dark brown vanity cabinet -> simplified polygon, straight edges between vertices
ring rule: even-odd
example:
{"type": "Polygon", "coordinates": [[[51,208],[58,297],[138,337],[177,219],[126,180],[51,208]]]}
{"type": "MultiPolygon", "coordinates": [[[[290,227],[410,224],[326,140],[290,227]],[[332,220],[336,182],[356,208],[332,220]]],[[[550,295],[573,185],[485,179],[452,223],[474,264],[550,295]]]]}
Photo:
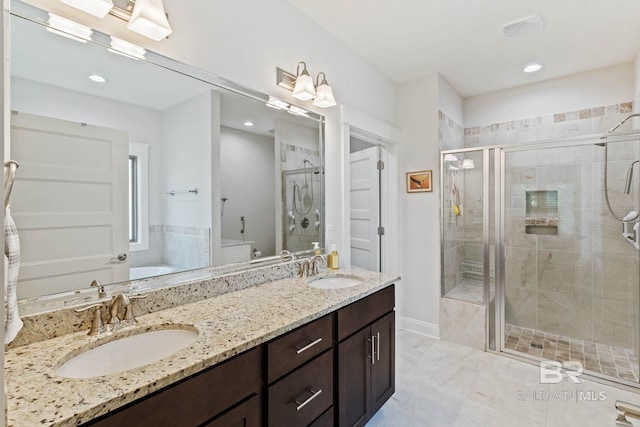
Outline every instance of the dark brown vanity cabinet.
{"type": "Polygon", "coordinates": [[[85,425],[104,427],[134,426],[139,427],[174,426],[178,427],[203,426],[228,427],[232,426],[257,427],[261,425],[262,347],[258,347],[152,394],[91,422],[85,425]]]}
{"type": "Polygon", "coordinates": [[[393,394],[395,389],[395,318],[393,285],[379,292],[339,310],[337,314],[338,348],[337,386],[338,390],[338,426],[364,426],[367,422],[393,394]]]}
{"type": "Polygon", "coordinates": [[[333,323],[332,315],[328,315],[295,330],[267,344],[268,370],[268,398],[267,413],[268,425],[274,427],[286,426],[333,425],[333,417],[326,415],[333,405],[334,397],[334,376],[333,323]]]}
{"type": "Polygon", "coordinates": [[[92,426],[155,426],[257,427],[265,425],[272,427],[323,427],[364,425],[394,392],[395,315],[394,310],[394,285],[313,321],[242,354],[151,394],[86,424],[92,426]]]}

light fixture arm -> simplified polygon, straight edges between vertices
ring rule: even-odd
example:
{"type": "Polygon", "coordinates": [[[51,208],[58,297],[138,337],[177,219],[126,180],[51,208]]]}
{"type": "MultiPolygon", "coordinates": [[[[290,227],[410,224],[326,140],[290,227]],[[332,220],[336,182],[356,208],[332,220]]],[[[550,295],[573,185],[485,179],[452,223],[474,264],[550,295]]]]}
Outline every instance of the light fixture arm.
{"type": "Polygon", "coordinates": [[[326,80],[326,76],[324,72],[319,72],[316,78],[316,88],[322,84],[328,84],[326,80]],[[321,75],[323,76],[322,81],[320,81],[320,77],[321,75]]]}
{"type": "Polygon", "coordinates": [[[309,75],[306,64],[306,63],[302,61],[298,63],[296,69],[296,77],[298,77],[302,75],[309,75]],[[300,65],[304,66],[303,67],[302,71],[300,71],[300,65]]]}

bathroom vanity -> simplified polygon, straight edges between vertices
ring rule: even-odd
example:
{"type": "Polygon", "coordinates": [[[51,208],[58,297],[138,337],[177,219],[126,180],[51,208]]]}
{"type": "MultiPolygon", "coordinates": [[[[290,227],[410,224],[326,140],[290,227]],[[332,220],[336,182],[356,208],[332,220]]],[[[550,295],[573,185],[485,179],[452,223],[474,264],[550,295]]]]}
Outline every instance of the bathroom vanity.
{"type": "Polygon", "coordinates": [[[181,426],[226,426],[363,425],[394,392],[394,284],[399,277],[352,268],[340,270],[339,274],[363,279],[359,285],[338,289],[320,289],[310,286],[310,282],[335,273],[323,271],[317,277],[281,279],[222,294],[214,297],[139,316],[135,327],[96,337],[87,337],[86,330],[18,347],[5,353],[8,400],[8,421],[11,426],[43,425],[52,426],[88,425],[171,425],[170,420],[181,426]],[[70,358],[101,343],[134,334],[168,328],[197,330],[198,336],[192,345],[156,362],[123,372],[90,378],[65,378],[55,375],[56,368],[70,358]]]}

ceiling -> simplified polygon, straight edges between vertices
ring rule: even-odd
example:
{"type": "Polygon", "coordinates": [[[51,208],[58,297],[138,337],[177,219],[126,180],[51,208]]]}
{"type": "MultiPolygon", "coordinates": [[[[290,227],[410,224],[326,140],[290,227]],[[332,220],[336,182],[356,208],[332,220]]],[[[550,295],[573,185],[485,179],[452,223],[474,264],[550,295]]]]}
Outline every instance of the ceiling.
{"type": "Polygon", "coordinates": [[[402,82],[439,72],[463,97],[471,96],[632,61],[636,58],[640,50],[640,1],[631,0],[359,0],[287,0],[396,82],[402,82]],[[542,31],[524,38],[508,39],[502,36],[502,27],[506,24],[536,14],[541,14],[545,22],[542,31]],[[527,74],[521,70],[532,61],[540,61],[545,67],[537,73],[527,74]]]}

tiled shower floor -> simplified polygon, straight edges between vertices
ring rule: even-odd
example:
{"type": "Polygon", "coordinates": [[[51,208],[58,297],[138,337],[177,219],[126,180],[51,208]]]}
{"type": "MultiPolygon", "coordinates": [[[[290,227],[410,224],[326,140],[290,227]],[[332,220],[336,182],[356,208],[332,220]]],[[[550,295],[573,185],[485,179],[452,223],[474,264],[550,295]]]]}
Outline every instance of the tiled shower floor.
{"type": "Polygon", "coordinates": [[[584,340],[579,340],[572,338],[506,324],[505,329],[506,340],[505,348],[555,361],[574,361],[581,362],[586,370],[632,381],[639,382],[638,362],[632,349],[620,348],[584,340]]]}

